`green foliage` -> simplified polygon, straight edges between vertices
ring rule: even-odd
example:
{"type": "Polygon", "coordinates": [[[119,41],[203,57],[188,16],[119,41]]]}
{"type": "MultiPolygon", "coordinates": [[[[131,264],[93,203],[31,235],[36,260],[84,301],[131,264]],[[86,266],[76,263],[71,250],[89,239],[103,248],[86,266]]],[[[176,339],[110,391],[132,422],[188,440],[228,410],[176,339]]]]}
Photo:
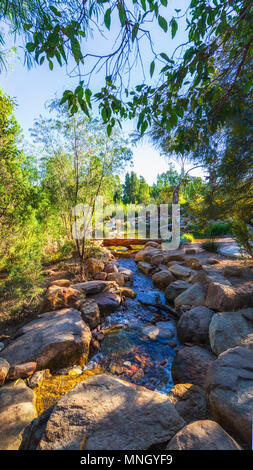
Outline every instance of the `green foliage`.
{"type": "Polygon", "coordinates": [[[217,252],[218,250],[219,244],[212,240],[208,240],[210,241],[206,241],[201,244],[201,246],[205,251],[210,252],[217,252]]]}
{"type": "Polygon", "coordinates": [[[182,244],[189,243],[194,243],[195,239],[192,233],[186,233],[188,232],[184,233],[181,237],[181,242],[182,244]]]}
{"type": "Polygon", "coordinates": [[[227,223],[210,223],[212,224],[208,224],[208,225],[204,231],[204,236],[209,238],[223,236],[227,235],[231,235],[231,225],[227,223]]]}
{"type": "Polygon", "coordinates": [[[238,221],[234,221],[232,225],[233,234],[235,238],[235,239],[241,250],[243,256],[246,252],[246,254],[253,258],[253,232],[245,222],[244,220],[240,220],[238,221]]]}

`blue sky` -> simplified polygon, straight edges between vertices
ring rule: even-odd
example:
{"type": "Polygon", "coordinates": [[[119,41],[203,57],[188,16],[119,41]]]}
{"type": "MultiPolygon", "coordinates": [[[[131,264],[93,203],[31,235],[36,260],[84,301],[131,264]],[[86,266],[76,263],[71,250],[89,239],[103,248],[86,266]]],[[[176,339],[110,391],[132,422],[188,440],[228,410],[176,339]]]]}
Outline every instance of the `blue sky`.
{"type": "MultiPolygon", "coordinates": [[[[17,119],[23,130],[25,137],[29,138],[29,128],[32,127],[34,119],[41,114],[45,115],[49,114],[45,106],[48,101],[56,96],[60,97],[65,89],[72,89],[78,84],[78,77],[74,78],[70,78],[66,72],[65,67],[55,66],[53,71],[50,71],[47,64],[33,68],[29,70],[23,65],[23,52],[19,41],[18,46],[18,57],[13,58],[7,72],[3,72],[0,77],[0,85],[4,92],[15,98],[17,105],[15,113],[17,119]]],[[[145,140],[133,148],[133,161],[134,165],[132,169],[139,175],[143,175],[150,185],[156,180],[157,174],[167,170],[168,164],[166,160],[153,147],[151,143],[145,140]]],[[[179,22],[179,31],[174,40],[171,39],[171,35],[170,28],[167,34],[156,24],[152,24],[152,36],[155,47],[158,53],[163,52],[170,56],[177,45],[185,42],[186,37],[184,18],[179,22]]],[[[111,39],[100,38],[94,32],[94,39],[90,38],[88,41],[87,49],[92,52],[96,50],[102,51],[106,51],[110,50],[111,44],[111,39]]],[[[172,16],[176,15],[175,8],[182,8],[182,13],[189,4],[189,0],[170,0],[169,7],[160,12],[169,22],[172,16]]],[[[144,69],[146,70],[146,81],[150,81],[149,72],[149,65],[153,57],[147,45],[144,42],[142,45],[144,69]]],[[[92,82],[90,86],[93,91],[97,91],[103,84],[104,80],[104,74],[101,70],[101,72],[92,77],[92,82]]],[[[144,80],[140,63],[132,72],[132,85],[140,83],[144,80]]],[[[123,122],[123,129],[126,134],[133,130],[135,123],[131,122],[123,122]]],[[[112,33],[116,32],[118,24],[114,23],[112,29],[112,33]]],[[[155,72],[152,80],[156,81],[158,76],[155,72]]],[[[197,170],[191,174],[200,175],[202,174],[197,170]]],[[[11,45],[11,37],[7,44],[11,45]]]]}

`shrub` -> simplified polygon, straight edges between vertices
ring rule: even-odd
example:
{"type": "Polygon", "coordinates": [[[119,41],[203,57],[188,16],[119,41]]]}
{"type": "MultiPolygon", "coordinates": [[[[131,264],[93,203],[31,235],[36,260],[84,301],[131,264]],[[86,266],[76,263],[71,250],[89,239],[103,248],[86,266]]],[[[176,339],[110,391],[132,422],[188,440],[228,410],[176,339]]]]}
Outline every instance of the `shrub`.
{"type": "Polygon", "coordinates": [[[210,241],[206,241],[201,244],[201,246],[205,251],[212,252],[217,252],[218,250],[219,244],[212,240],[208,240],[210,241]]]}
{"type": "Polygon", "coordinates": [[[208,225],[208,226],[204,231],[204,235],[211,238],[214,237],[222,236],[226,235],[230,235],[232,231],[231,229],[231,225],[228,223],[212,223],[208,225]]]}
{"type": "Polygon", "coordinates": [[[243,221],[234,221],[232,225],[232,229],[234,237],[236,241],[240,248],[242,255],[246,253],[252,257],[253,257],[253,233],[250,229],[248,225],[243,221]]]}
{"type": "Polygon", "coordinates": [[[182,244],[189,242],[189,243],[193,243],[195,240],[193,234],[189,233],[184,233],[181,238],[181,243],[184,243],[182,244]]]}

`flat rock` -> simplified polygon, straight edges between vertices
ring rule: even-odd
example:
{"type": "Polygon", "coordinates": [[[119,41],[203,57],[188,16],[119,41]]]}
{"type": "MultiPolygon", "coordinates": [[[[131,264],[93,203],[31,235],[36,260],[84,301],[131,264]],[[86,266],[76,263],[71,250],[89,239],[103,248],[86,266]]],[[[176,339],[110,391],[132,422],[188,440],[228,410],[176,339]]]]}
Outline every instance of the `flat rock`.
{"type": "Polygon", "coordinates": [[[191,284],[187,282],[182,280],[178,280],[171,283],[169,285],[166,289],[165,292],[165,298],[170,302],[171,302],[183,292],[190,287],[191,287],[191,284]]]}
{"type": "Polygon", "coordinates": [[[236,266],[232,265],[233,266],[228,265],[223,268],[223,274],[226,278],[226,276],[239,277],[243,276],[244,270],[244,268],[240,266],[236,266]]]}
{"type": "Polygon", "coordinates": [[[152,281],[155,287],[157,287],[162,290],[166,288],[171,282],[175,281],[175,277],[174,276],[170,271],[162,270],[157,273],[153,274],[152,279],[152,281]]]}
{"type": "Polygon", "coordinates": [[[235,347],[220,354],[217,360],[210,364],[207,374],[207,396],[210,410],[214,419],[230,433],[245,444],[251,449],[252,439],[252,421],[253,399],[253,352],[243,347],[235,347]]]}
{"type": "Polygon", "coordinates": [[[84,361],[88,354],[91,337],[91,333],[89,328],[83,321],[81,317],[81,312],[73,309],[62,309],[62,310],[41,314],[34,320],[18,330],[16,339],[7,346],[1,353],[1,357],[5,358],[12,366],[28,362],[37,362],[37,369],[62,367],[74,364],[80,360],[84,361]]]}
{"type": "Polygon", "coordinates": [[[153,340],[164,339],[172,339],[175,335],[176,334],[175,327],[173,323],[174,322],[168,322],[164,321],[166,322],[159,322],[155,324],[157,325],[148,325],[143,327],[142,330],[143,334],[149,337],[149,339],[153,340]]]}
{"type": "Polygon", "coordinates": [[[114,282],[99,280],[94,280],[92,281],[87,281],[82,283],[78,283],[71,286],[74,289],[82,292],[86,294],[87,295],[91,295],[100,293],[112,287],[116,287],[114,282]]]}
{"type": "Polygon", "coordinates": [[[174,264],[168,268],[171,273],[178,279],[183,280],[188,280],[191,275],[193,274],[193,270],[186,267],[178,264],[174,264]]]}
{"type": "Polygon", "coordinates": [[[177,324],[177,328],[178,338],[181,343],[190,342],[196,344],[209,344],[209,327],[214,311],[204,306],[197,306],[188,311],[184,312],[181,316],[177,324]]]}
{"type": "Polygon", "coordinates": [[[102,293],[94,295],[93,297],[96,302],[98,305],[100,312],[101,315],[107,315],[115,311],[119,307],[121,303],[121,299],[119,295],[115,293],[106,292],[102,292],[102,293]]]}
{"type": "Polygon", "coordinates": [[[58,279],[60,280],[56,280],[51,283],[50,286],[66,287],[70,287],[71,283],[71,281],[67,279],[58,279]]]}
{"type": "Polygon", "coordinates": [[[206,401],[205,392],[200,386],[187,383],[182,384],[175,384],[168,394],[168,398],[185,421],[187,423],[200,419],[205,419],[207,416],[207,405],[206,401]]]}
{"type": "Polygon", "coordinates": [[[241,450],[241,447],[236,443],[234,439],[225,432],[220,425],[213,421],[209,420],[200,420],[188,424],[177,433],[171,440],[165,450],[241,450]]]}
{"type": "Polygon", "coordinates": [[[0,450],[18,450],[22,440],[22,434],[26,426],[29,425],[36,416],[35,403],[35,396],[32,390],[21,380],[13,382],[0,388],[0,450]]]}
{"type": "Polygon", "coordinates": [[[184,291],[177,297],[174,299],[175,307],[179,307],[183,305],[200,306],[204,306],[205,304],[206,292],[206,287],[201,283],[197,282],[190,287],[184,291]]]}
{"type": "Polygon", "coordinates": [[[77,385],[56,404],[47,423],[41,440],[37,448],[48,450],[141,450],[147,449],[151,446],[169,440],[185,423],[165,395],[145,389],[141,389],[115,378],[103,374],[94,376],[77,385]]]}
{"type": "Polygon", "coordinates": [[[191,347],[184,347],[179,350],[176,355],[173,361],[172,368],[172,376],[175,383],[191,383],[205,388],[206,376],[207,370],[210,364],[215,360],[215,356],[205,349],[199,346],[193,346],[191,347]]]}
{"type": "Polygon", "coordinates": [[[222,312],[214,315],[210,324],[209,329],[210,345],[215,354],[218,355],[228,349],[236,346],[243,345],[253,350],[253,308],[249,308],[234,312],[222,312]]]}

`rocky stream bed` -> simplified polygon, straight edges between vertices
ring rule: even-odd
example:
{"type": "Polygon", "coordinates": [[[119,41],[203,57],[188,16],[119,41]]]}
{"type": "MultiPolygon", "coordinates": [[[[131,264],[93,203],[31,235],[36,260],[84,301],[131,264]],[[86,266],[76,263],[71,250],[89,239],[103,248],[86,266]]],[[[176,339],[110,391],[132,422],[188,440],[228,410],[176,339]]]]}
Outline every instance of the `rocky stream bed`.
{"type": "Polygon", "coordinates": [[[219,256],[206,256],[198,247],[181,249],[174,252],[164,252],[158,244],[150,242],[133,257],[116,259],[108,249],[104,259],[89,259],[86,265],[91,277],[86,282],[74,283],[67,279],[58,279],[51,283],[45,291],[39,314],[34,320],[21,327],[13,338],[0,352],[0,449],[106,449],[137,450],[153,448],[180,449],[245,449],[251,446],[251,422],[253,406],[253,280],[251,264],[229,265],[219,256]]]}

